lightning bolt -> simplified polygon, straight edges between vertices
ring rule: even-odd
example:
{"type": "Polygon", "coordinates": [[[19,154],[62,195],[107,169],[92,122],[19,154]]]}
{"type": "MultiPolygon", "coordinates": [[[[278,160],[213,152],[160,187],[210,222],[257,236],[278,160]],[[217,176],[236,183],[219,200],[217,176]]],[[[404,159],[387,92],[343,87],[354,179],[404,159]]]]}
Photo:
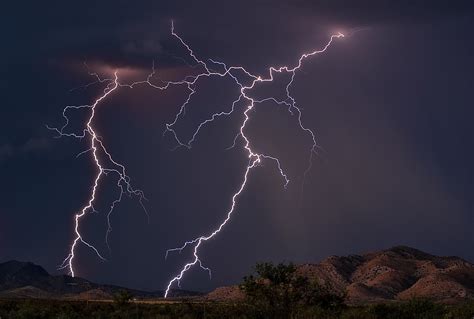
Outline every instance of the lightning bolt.
{"type": "Polygon", "coordinates": [[[173,122],[167,124],[165,132],[171,132],[179,145],[190,148],[202,127],[222,116],[228,116],[234,112],[236,104],[243,99],[248,103],[243,113],[244,117],[238,133],[234,139],[233,148],[239,137],[243,139],[246,153],[249,161],[244,173],[242,182],[232,197],[231,204],[226,216],[216,229],[207,234],[186,242],[180,247],[167,250],[165,257],[171,252],[180,252],[188,246],[193,246],[193,259],[184,265],[179,273],[169,281],[164,295],[166,299],[174,283],[179,284],[186,272],[197,265],[211,275],[211,270],[204,266],[199,256],[199,250],[203,244],[217,235],[230,220],[235,210],[238,198],[244,190],[247,184],[250,172],[264,160],[270,160],[276,163],[278,170],[284,181],[284,187],[288,186],[289,180],[282,167],[279,159],[273,156],[257,152],[252,149],[250,139],[245,133],[245,129],[250,117],[250,113],[256,105],[264,102],[271,101],[279,105],[284,105],[288,107],[288,111],[294,116],[295,112],[300,129],[312,137],[312,143],[309,153],[308,166],[304,173],[305,177],[311,168],[313,156],[318,148],[315,135],[312,130],[303,125],[302,113],[290,91],[297,72],[303,66],[303,60],[324,52],[329,48],[335,38],[345,37],[342,33],[332,35],[327,43],[322,49],[302,54],[295,66],[269,67],[267,77],[254,75],[241,66],[228,66],[224,63],[210,59],[210,63],[223,68],[223,72],[217,72],[204,61],[198,58],[190,47],[175,31],[173,22],[171,32],[186,49],[195,62],[203,68],[204,72],[178,83],[187,85],[189,92],[188,97],[182,105],[173,122]],[[233,102],[230,110],[213,114],[211,117],[200,123],[191,138],[186,142],[179,139],[177,132],[172,128],[185,113],[186,108],[195,92],[194,86],[200,78],[212,76],[231,77],[237,85],[240,92],[238,99],[233,102]],[[272,96],[259,100],[250,97],[247,92],[255,88],[256,83],[273,82],[275,73],[286,73],[291,76],[286,86],[286,100],[281,101],[272,96]],[[241,71],[251,79],[251,84],[247,86],[243,85],[235,75],[235,71],[241,71]]]}
{"type": "Polygon", "coordinates": [[[118,196],[111,204],[107,216],[107,229],[105,237],[105,241],[110,251],[110,247],[108,239],[109,235],[112,230],[111,223],[111,215],[116,205],[121,201],[124,194],[138,197],[140,204],[148,216],[146,209],[142,201],[146,199],[142,190],[133,188],[130,177],[127,175],[125,166],[115,161],[102,140],[97,134],[93,125],[93,121],[96,113],[96,109],[100,103],[115,91],[120,85],[118,78],[118,72],[115,70],[113,79],[101,79],[99,75],[95,73],[89,73],[98,79],[97,81],[87,84],[86,87],[96,83],[108,83],[102,95],[95,100],[92,105],[66,106],[63,110],[62,115],[65,120],[65,124],[60,128],[51,127],[47,126],[48,129],[55,131],[58,135],[57,137],[71,137],[79,139],[88,138],[89,145],[88,149],[78,154],[78,156],[90,152],[92,153],[92,158],[97,169],[97,173],[95,177],[90,196],[86,204],[82,208],[74,217],[74,230],[75,236],[70,247],[69,253],[60,266],[60,269],[67,269],[73,278],[76,274],[74,263],[76,256],[76,249],[80,243],[91,249],[100,259],[105,261],[105,259],[96,247],[84,239],[80,231],[80,222],[88,212],[96,212],[94,205],[97,195],[97,191],[102,178],[110,173],[117,175],[117,186],[120,191],[118,196]],[[90,115],[81,134],[66,131],[70,122],[67,112],[73,110],[90,109],[90,115]]]}
{"type": "Polygon", "coordinates": [[[173,120],[165,126],[164,134],[170,133],[176,141],[178,147],[191,148],[202,128],[220,118],[229,116],[235,112],[239,103],[245,102],[242,122],[230,148],[235,147],[240,138],[243,142],[243,148],[246,153],[248,161],[242,180],[236,191],[232,196],[230,207],[227,211],[226,218],[213,230],[207,234],[185,242],[182,246],[166,250],[165,259],[170,252],[181,252],[188,247],[192,247],[193,256],[168,283],[164,295],[165,299],[175,283],[179,286],[184,274],[193,267],[198,266],[211,275],[211,270],[203,264],[199,256],[199,250],[205,242],[217,236],[230,220],[235,211],[238,199],[246,187],[251,171],[265,161],[270,161],[274,163],[283,180],[283,185],[285,189],[290,181],[278,158],[272,155],[258,152],[252,148],[250,139],[245,132],[252,111],[256,105],[266,102],[272,102],[278,105],[287,107],[289,113],[295,117],[301,130],[312,138],[312,144],[309,150],[308,165],[304,173],[304,179],[311,168],[313,157],[319,148],[314,132],[303,124],[302,112],[291,92],[297,71],[301,69],[305,60],[316,55],[323,53],[330,47],[334,39],[345,37],[342,33],[332,34],[322,49],[302,54],[295,65],[291,66],[269,67],[267,76],[262,76],[253,74],[241,66],[228,66],[222,62],[211,59],[206,61],[199,58],[181,36],[176,33],[173,21],[171,27],[171,34],[186,50],[189,56],[194,61],[194,65],[184,62],[194,70],[201,70],[197,74],[189,75],[178,81],[166,81],[159,78],[159,85],[154,80],[156,73],[154,62],[152,67],[152,71],[145,80],[129,83],[119,83],[117,71],[112,79],[102,79],[98,74],[89,72],[92,76],[96,77],[96,81],[90,83],[85,87],[98,83],[108,83],[103,94],[92,105],[76,106],[68,106],[62,111],[66,122],[62,128],[49,128],[55,131],[61,136],[68,136],[82,139],[88,136],[91,148],[81,153],[92,152],[97,171],[89,201],[75,216],[75,236],[68,255],[60,267],[67,268],[74,277],[74,270],[75,248],[81,243],[93,250],[99,258],[104,259],[96,248],[91,244],[84,240],[79,230],[80,220],[90,211],[95,211],[94,206],[97,191],[101,178],[111,172],[117,174],[118,178],[117,185],[120,190],[119,196],[111,205],[107,217],[108,228],[106,236],[106,241],[111,230],[110,219],[113,210],[125,194],[138,196],[140,204],[145,198],[143,192],[132,187],[124,166],[113,159],[92,125],[96,108],[101,102],[116,90],[121,87],[133,88],[139,85],[146,85],[159,90],[166,90],[172,86],[185,86],[188,91],[186,98],[179,108],[173,120]],[[233,101],[228,110],[215,113],[200,123],[189,140],[182,140],[175,128],[176,124],[186,115],[186,109],[196,91],[196,85],[200,79],[211,77],[231,78],[234,82],[239,94],[237,99],[233,101]],[[258,83],[274,82],[274,77],[276,73],[290,75],[289,79],[285,86],[286,98],[281,100],[271,96],[261,99],[252,98],[249,94],[258,83]],[[70,122],[66,112],[71,109],[81,109],[90,108],[91,114],[82,134],[64,132],[70,122]],[[243,84],[238,74],[243,74],[248,85],[243,84]],[[106,161],[101,160],[100,153],[105,157],[106,161]]]}

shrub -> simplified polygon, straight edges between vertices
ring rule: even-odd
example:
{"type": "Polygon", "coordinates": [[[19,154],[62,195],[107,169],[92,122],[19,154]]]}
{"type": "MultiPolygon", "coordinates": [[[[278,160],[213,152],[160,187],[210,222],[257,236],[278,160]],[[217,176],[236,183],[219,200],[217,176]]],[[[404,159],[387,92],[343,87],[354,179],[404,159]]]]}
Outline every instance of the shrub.
{"type": "Polygon", "coordinates": [[[297,274],[296,267],[292,264],[287,264],[281,263],[277,265],[270,263],[260,263],[255,266],[255,273],[245,277],[240,287],[245,294],[247,299],[247,303],[252,307],[254,313],[257,317],[288,318],[295,316],[299,313],[305,312],[310,308],[335,309],[340,308],[343,304],[343,297],[330,292],[329,287],[320,285],[319,283],[297,274]]]}
{"type": "Polygon", "coordinates": [[[127,290],[120,290],[118,293],[114,294],[113,299],[114,299],[114,303],[119,306],[123,306],[129,304],[133,297],[131,293],[127,290]]]}

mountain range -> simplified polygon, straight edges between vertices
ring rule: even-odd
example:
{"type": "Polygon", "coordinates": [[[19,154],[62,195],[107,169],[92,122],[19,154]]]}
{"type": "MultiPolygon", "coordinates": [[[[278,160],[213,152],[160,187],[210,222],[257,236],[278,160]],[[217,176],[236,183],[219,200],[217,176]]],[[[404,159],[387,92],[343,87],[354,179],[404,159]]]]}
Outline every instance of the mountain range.
{"type": "MultiPolygon", "coordinates": [[[[342,256],[331,256],[319,263],[297,265],[297,272],[302,275],[318,281],[322,284],[327,285],[337,293],[345,294],[347,303],[352,304],[381,302],[410,299],[415,297],[424,298],[445,302],[455,302],[474,298],[474,265],[458,257],[443,257],[432,255],[410,247],[398,246],[390,249],[358,255],[342,256]]],[[[244,297],[237,286],[220,287],[207,295],[207,299],[216,300],[238,299],[244,297]]]]}
{"type": "MultiPolygon", "coordinates": [[[[13,261],[0,263],[0,298],[62,298],[98,300],[103,299],[112,299],[114,294],[122,290],[129,291],[135,298],[148,299],[159,298],[163,297],[164,291],[156,291],[150,292],[131,289],[113,285],[106,285],[94,283],[82,278],[65,275],[54,276],[49,274],[45,269],[38,265],[28,262],[13,261]]],[[[200,293],[182,290],[171,290],[169,296],[176,297],[193,296],[200,295],[200,293]]]]}
{"type": "MultiPolygon", "coordinates": [[[[441,257],[426,253],[411,247],[397,246],[390,249],[358,255],[340,256],[331,256],[318,263],[301,264],[297,266],[297,273],[329,286],[335,292],[346,295],[346,302],[350,304],[383,302],[410,299],[414,297],[428,298],[444,302],[455,302],[474,299],[474,264],[457,257],[441,257]]],[[[157,299],[163,297],[163,291],[148,292],[111,285],[97,284],[82,278],[64,275],[52,276],[43,268],[30,262],[9,261],[0,264],[0,298],[55,298],[97,300],[112,299],[114,294],[122,290],[128,290],[136,299],[157,299]]],[[[237,286],[219,287],[207,294],[181,290],[171,290],[170,297],[183,297],[200,296],[199,300],[223,301],[243,299],[244,295],[237,286]]]]}

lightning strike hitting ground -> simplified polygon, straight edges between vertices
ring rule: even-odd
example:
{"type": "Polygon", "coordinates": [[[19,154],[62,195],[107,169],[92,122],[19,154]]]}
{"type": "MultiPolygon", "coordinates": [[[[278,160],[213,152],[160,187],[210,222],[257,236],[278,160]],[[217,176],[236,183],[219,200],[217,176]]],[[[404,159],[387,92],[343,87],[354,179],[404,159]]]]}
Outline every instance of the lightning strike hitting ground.
{"type": "Polygon", "coordinates": [[[179,252],[192,245],[193,259],[185,264],[176,276],[171,279],[167,285],[164,297],[167,297],[174,283],[179,285],[185,273],[193,267],[197,265],[211,275],[211,270],[203,265],[198,253],[203,243],[217,235],[229,221],[236,208],[237,200],[245,188],[251,170],[259,165],[264,160],[269,160],[275,163],[278,170],[284,181],[284,188],[288,185],[289,179],[285,173],[278,158],[269,154],[257,153],[252,149],[250,139],[245,133],[246,126],[250,118],[250,113],[256,105],[266,102],[272,102],[278,105],[287,107],[290,114],[295,115],[300,129],[311,137],[312,144],[309,150],[308,165],[304,173],[305,177],[311,168],[313,156],[319,147],[316,141],[315,135],[312,130],[304,126],[302,119],[302,113],[290,91],[297,72],[302,66],[304,60],[311,57],[324,52],[329,48],[335,38],[345,37],[342,33],[331,35],[329,40],[322,49],[302,54],[295,66],[270,67],[266,76],[258,76],[251,73],[241,66],[228,66],[224,63],[210,59],[208,63],[198,58],[191,47],[176,33],[172,22],[171,33],[187,51],[196,64],[187,66],[203,70],[196,75],[189,75],[178,81],[165,81],[160,79],[160,86],[152,81],[155,75],[155,65],[146,80],[126,84],[119,82],[116,71],[114,79],[101,79],[96,73],[90,73],[98,79],[89,85],[96,83],[109,83],[103,94],[91,105],[66,107],[62,112],[66,122],[62,129],[52,128],[61,136],[70,136],[78,138],[89,137],[91,147],[86,151],[91,151],[98,171],[89,201],[75,217],[75,237],[69,254],[61,266],[69,269],[70,273],[74,275],[73,261],[75,257],[75,249],[78,244],[82,243],[93,250],[100,258],[104,259],[96,248],[83,239],[79,231],[80,220],[88,211],[94,211],[93,205],[96,198],[96,191],[102,176],[110,172],[118,174],[118,186],[121,190],[120,195],[111,205],[110,210],[107,216],[108,226],[107,237],[111,229],[110,224],[110,216],[116,204],[121,201],[123,193],[138,195],[141,204],[144,197],[143,192],[132,188],[124,166],[114,161],[101,140],[96,134],[92,125],[97,105],[104,99],[120,87],[127,87],[132,88],[139,85],[146,85],[159,90],[165,90],[172,86],[185,86],[189,92],[185,100],[181,105],[173,121],[167,124],[164,133],[171,133],[177,143],[177,147],[191,148],[199,133],[201,128],[219,118],[231,115],[236,109],[237,104],[242,101],[246,101],[246,106],[243,112],[244,118],[235,137],[231,148],[235,147],[239,139],[243,139],[243,146],[248,158],[248,164],[243,175],[242,182],[233,195],[226,217],[216,228],[207,234],[186,242],[180,247],[167,250],[165,257],[171,252],[179,252]],[[189,140],[185,141],[180,138],[174,128],[178,121],[185,116],[187,107],[196,91],[195,86],[200,79],[210,77],[229,77],[235,82],[236,88],[240,93],[238,97],[231,105],[229,110],[215,113],[199,124],[189,140]],[[286,92],[286,100],[279,100],[272,96],[259,100],[249,96],[248,92],[255,88],[256,84],[274,81],[274,73],[285,73],[291,76],[285,88],[286,92]],[[70,122],[65,113],[70,109],[79,109],[81,108],[91,108],[91,115],[82,134],[68,133],[63,132],[70,122]],[[105,167],[99,156],[99,151],[105,154],[107,160],[111,163],[113,168],[105,167]],[[243,73],[250,84],[244,86],[236,73],[243,73]]]}
{"type": "Polygon", "coordinates": [[[84,239],[80,232],[80,220],[89,212],[95,212],[94,205],[99,184],[103,176],[112,173],[117,174],[117,186],[120,191],[119,195],[112,203],[107,214],[107,229],[105,237],[105,241],[110,251],[108,240],[109,235],[112,230],[110,217],[116,205],[120,202],[124,193],[137,196],[145,212],[147,211],[143,205],[144,193],[140,190],[133,188],[130,182],[130,178],[126,172],[125,166],[115,161],[107,150],[103,142],[96,133],[93,124],[97,106],[108,96],[114,92],[119,86],[117,70],[114,74],[114,79],[101,79],[96,73],[90,74],[97,78],[97,83],[108,82],[107,86],[104,90],[103,94],[91,105],[71,106],[64,107],[62,114],[65,120],[65,124],[60,128],[55,128],[47,126],[49,129],[57,132],[59,137],[72,137],[80,139],[89,138],[90,148],[77,155],[79,156],[88,152],[92,152],[92,157],[97,169],[97,174],[94,180],[90,197],[87,203],[75,216],[74,230],[75,234],[69,253],[60,266],[60,269],[68,269],[69,273],[74,277],[75,273],[74,263],[76,248],[81,243],[93,250],[101,260],[106,260],[100,253],[98,249],[84,239]],[[82,134],[78,134],[73,132],[65,132],[69,124],[69,118],[66,113],[72,109],[90,109],[90,114],[82,134]],[[105,157],[105,161],[101,159],[101,155],[105,157]]]}
{"type": "Polygon", "coordinates": [[[311,168],[313,155],[318,147],[315,136],[312,130],[304,126],[302,122],[302,113],[295,100],[290,93],[290,89],[296,75],[296,71],[300,69],[304,60],[310,57],[326,51],[331,44],[334,38],[345,37],[342,33],[332,35],[327,43],[321,50],[317,50],[301,55],[296,65],[292,67],[286,66],[276,67],[270,67],[267,77],[253,75],[241,66],[233,66],[229,67],[224,63],[213,60],[209,60],[212,64],[223,67],[224,72],[216,72],[203,61],[197,58],[193,51],[174,30],[174,25],[172,24],[172,35],[177,38],[186,49],[195,62],[203,67],[204,72],[194,77],[189,81],[184,80],[181,84],[187,84],[189,91],[188,97],[182,105],[173,122],[166,125],[166,130],[172,133],[179,145],[190,148],[201,128],[221,116],[227,116],[234,112],[236,103],[244,99],[249,103],[244,112],[244,119],[234,140],[233,148],[240,136],[244,141],[244,148],[247,153],[249,161],[240,186],[232,197],[231,205],[225,218],[219,226],[208,234],[186,242],[180,247],[167,250],[165,257],[171,252],[176,251],[180,252],[188,246],[193,246],[193,257],[191,261],[185,264],[179,273],[171,279],[167,286],[164,297],[167,297],[173,284],[179,284],[185,273],[196,265],[211,273],[210,269],[204,266],[198,255],[198,251],[202,244],[212,238],[220,232],[230,219],[235,209],[237,199],[245,188],[250,171],[265,159],[274,161],[278,168],[279,172],[284,179],[285,188],[290,181],[281,166],[279,159],[269,155],[256,152],[252,150],[250,140],[245,134],[246,125],[250,117],[250,113],[256,104],[271,101],[277,104],[287,106],[290,113],[296,112],[298,124],[302,130],[310,135],[313,143],[310,149],[308,168],[304,171],[305,176],[311,168]],[[199,125],[189,141],[184,142],[179,139],[173,127],[185,112],[186,107],[195,91],[193,86],[199,78],[211,76],[231,77],[238,86],[240,93],[238,99],[234,101],[229,111],[216,113],[199,125]],[[280,101],[273,97],[257,100],[248,96],[247,92],[253,89],[258,82],[273,82],[275,73],[288,73],[292,76],[286,86],[286,100],[280,101]],[[242,85],[233,71],[241,71],[253,80],[249,86],[242,85]]]}

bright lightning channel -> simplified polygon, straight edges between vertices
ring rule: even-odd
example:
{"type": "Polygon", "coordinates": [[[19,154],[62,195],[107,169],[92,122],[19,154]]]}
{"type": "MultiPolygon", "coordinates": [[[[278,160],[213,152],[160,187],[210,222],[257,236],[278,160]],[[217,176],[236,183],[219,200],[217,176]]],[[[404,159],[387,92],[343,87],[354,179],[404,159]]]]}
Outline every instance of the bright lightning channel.
{"type": "Polygon", "coordinates": [[[90,148],[83,153],[91,151],[97,168],[97,172],[89,201],[75,216],[75,237],[71,246],[69,254],[62,263],[61,268],[68,268],[71,275],[75,275],[74,267],[75,251],[79,242],[93,250],[100,259],[104,259],[97,249],[91,244],[85,241],[79,230],[80,220],[90,211],[94,211],[94,203],[96,199],[96,193],[102,176],[111,172],[118,175],[117,185],[120,190],[120,195],[111,205],[107,217],[108,228],[106,236],[106,241],[111,230],[110,217],[115,206],[121,201],[123,194],[134,195],[138,196],[140,203],[145,199],[143,192],[132,187],[124,166],[113,160],[111,154],[107,151],[103,142],[97,135],[92,125],[97,105],[119,88],[124,87],[134,88],[139,85],[146,85],[159,90],[166,90],[172,86],[187,86],[188,94],[185,100],[181,105],[173,121],[167,124],[164,133],[171,133],[177,143],[177,147],[191,148],[202,128],[206,125],[221,117],[231,115],[235,110],[238,103],[245,100],[248,104],[243,112],[244,118],[230,148],[234,147],[240,137],[243,141],[248,160],[248,164],[243,175],[242,181],[236,192],[232,195],[231,205],[225,218],[218,227],[209,233],[186,242],[180,247],[167,250],[165,257],[171,252],[180,252],[188,246],[193,246],[193,259],[184,265],[177,275],[168,282],[165,292],[164,297],[167,298],[174,283],[179,286],[184,274],[193,267],[197,265],[211,275],[211,270],[203,265],[198,253],[202,244],[216,236],[230,220],[236,206],[238,198],[244,190],[251,170],[256,167],[264,160],[270,160],[274,162],[284,181],[285,189],[290,181],[284,171],[278,158],[268,154],[255,152],[251,147],[250,139],[245,133],[245,129],[250,117],[250,113],[256,105],[266,102],[270,102],[286,106],[291,115],[295,114],[300,128],[312,138],[312,144],[309,151],[308,165],[304,173],[305,177],[311,168],[313,156],[319,147],[316,141],[315,135],[311,129],[304,126],[302,119],[302,113],[290,91],[297,72],[302,66],[304,60],[324,52],[330,47],[334,39],[345,37],[342,33],[333,34],[322,49],[303,54],[299,57],[297,65],[291,66],[269,67],[267,77],[254,75],[241,66],[232,66],[228,67],[225,63],[210,59],[211,67],[203,60],[199,59],[191,48],[176,32],[172,21],[171,28],[171,33],[183,46],[196,64],[192,66],[193,70],[199,67],[203,70],[196,75],[189,75],[178,81],[165,81],[160,79],[161,85],[151,82],[156,74],[154,63],[151,71],[146,80],[126,84],[119,82],[117,70],[114,74],[114,79],[102,79],[95,73],[89,73],[98,79],[86,86],[96,83],[109,83],[103,93],[92,105],[74,106],[68,106],[62,111],[66,122],[61,128],[49,128],[55,131],[61,136],[80,138],[89,137],[90,148]],[[173,127],[186,115],[186,109],[196,91],[195,86],[200,79],[210,77],[230,77],[235,83],[240,93],[238,98],[233,101],[229,110],[215,113],[199,124],[189,140],[185,141],[181,140],[173,127]],[[251,98],[247,93],[253,89],[257,83],[273,82],[275,73],[288,73],[291,77],[285,87],[286,95],[286,100],[279,100],[272,96],[262,99],[251,98]],[[69,126],[69,119],[66,113],[70,109],[81,109],[90,107],[91,113],[82,134],[68,133],[64,131],[69,126]],[[235,73],[243,72],[247,78],[251,80],[251,85],[244,86],[235,73]],[[104,154],[113,167],[106,167],[98,155],[100,150],[104,154]],[[222,68],[221,72],[215,71],[214,68],[222,68]]]}
{"type": "Polygon", "coordinates": [[[249,114],[256,104],[271,101],[277,104],[287,106],[289,112],[293,115],[296,111],[298,124],[302,130],[310,135],[313,143],[310,149],[309,162],[308,166],[304,173],[305,177],[311,168],[313,155],[318,147],[314,132],[303,125],[301,109],[297,106],[296,101],[291,95],[290,90],[295,78],[296,73],[302,66],[304,60],[308,58],[324,52],[329,48],[335,38],[345,37],[342,33],[332,35],[326,45],[322,49],[302,54],[295,66],[270,67],[267,77],[258,76],[251,73],[241,66],[233,66],[229,67],[224,63],[213,60],[208,60],[216,66],[220,66],[225,70],[221,72],[216,72],[205,62],[197,57],[188,44],[176,33],[172,24],[171,31],[172,35],[177,38],[197,64],[203,66],[203,72],[196,76],[172,84],[186,84],[189,90],[189,94],[186,100],[182,105],[173,122],[166,125],[166,132],[171,132],[179,145],[190,148],[201,128],[221,116],[228,116],[234,112],[236,103],[243,99],[249,102],[243,113],[244,118],[234,142],[233,147],[239,137],[243,139],[244,145],[249,161],[243,176],[242,182],[232,197],[231,205],[225,218],[217,228],[208,234],[186,242],[180,247],[167,250],[165,257],[171,252],[176,251],[180,252],[188,246],[193,246],[193,259],[184,265],[179,273],[169,281],[164,295],[166,299],[174,283],[179,286],[184,274],[196,264],[211,275],[211,270],[203,265],[198,253],[199,249],[203,243],[215,237],[229,221],[236,207],[237,199],[245,188],[251,170],[256,167],[264,160],[271,160],[275,162],[280,173],[284,180],[284,187],[288,186],[289,180],[281,166],[279,159],[270,155],[255,152],[251,147],[250,139],[245,133],[246,125],[250,118],[249,114]],[[216,113],[198,125],[196,130],[189,141],[184,142],[179,139],[173,127],[185,113],[186,108],[195,92],[194,85],[201,77],[211,77],[209,76],[231,77],[237,85],[240,91],[238,99],[234,101],[229,111],[216,113]],[[274,81],[274,73],[290,73],[290,79],[286,86],[286,100],[280,101],[273,97],[257,100],[249,96],[247,92],[253,89],[257,83],[274,81]],[[253,81],[247,86],[240,83],[234,71],[241,71],[253,81]]]}
{"type": "Polygon", "coordinates": [[[110,252],[109,235],[112,230],[111,221],[111,216],[115,207],[122,199],[124,194],[138,196],[139,202],[147,215],[148,216],[146,209],[143,204],[145,197],[143,191],[132,187],[130,177],[127,175],[125,166],[115,161],[112,156],[107,150],[103,141],[97,134],[93,125],[93,121],[96,113],[96,109],[99,104],[116,90],[120,85],[118,81],[118,72],[115,70],[113,79],[102,79],[95,73],[90,73],[98,79],[95,83],[108,83],[101,96],[91,105],[67,106],[63,109],[62,115],[65,120],[65,124],[60,128],[56,128],[47,126],[47,128],[58,133],[58,137],[71,137],[79,139],[88,138],[89,144],[90,145],[88,149],[78,154],[78,156],[90,152],[92,153],[92,158],[97,169],[97,173],[95,177],[90,196],[86,204],[74,217],[74,230],[75,236],[70,247],[69,253],[58,269],[68,269],[69,274],[74,277],[76,274],[74,261],[76,257],[76,249],[80,243],[91,249],[101,260],[106,260],[96,247],[84,239],[80,231],[80,223],[82,218],[89,212],[96,212],[94,205],[97,195],[97,190],[101,181],[103,176],[112,173],[117,175],[117,186],[120,191],[118,196],[110,205],[107,215],[107,229],[105,237],[105,242],[110,252]],[[67,112],[73,110],[86,109],[90,109],[90,115],[81,134],[66,131],[70,122],[67,112]],[[105,161],[101,159],[101,155],[105,157],[105,161]]]}

